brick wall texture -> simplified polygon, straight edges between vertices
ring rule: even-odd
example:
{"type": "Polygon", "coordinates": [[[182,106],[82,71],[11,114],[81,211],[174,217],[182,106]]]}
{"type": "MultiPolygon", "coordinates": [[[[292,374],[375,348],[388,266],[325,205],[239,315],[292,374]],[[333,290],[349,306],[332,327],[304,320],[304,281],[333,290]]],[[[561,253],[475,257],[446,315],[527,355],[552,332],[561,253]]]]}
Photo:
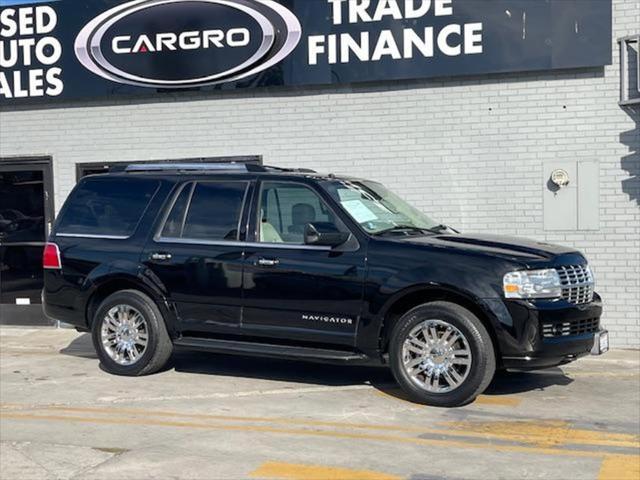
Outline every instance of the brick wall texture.
{"type": "Polygon", "coordinates": [[[0,157],[44,154],[53,156],[56,210],[75,183],[75,163],[262,154],[265,164],[304,167],[382,181],[430,215],[465,232],[483,232],[523,236],[577,247],[587,255],[597,275],[598,290],[605,300],[604,324],[610,329],[613,348],[640,347],[640,110],[619,107],[619,55],[616,38],[640,33],[640,0],[614,0],[613,64],[602,69],[564,71],[300,89],[279,88],[212,94],[177,94],[103,102],[57,104],[46,109],[22,108],[3,109],[0,116],[0,157]],[[551,161],[586,160],[600,161],[600,230],[547,232],[543,227],[543,165],[551,161]]]}

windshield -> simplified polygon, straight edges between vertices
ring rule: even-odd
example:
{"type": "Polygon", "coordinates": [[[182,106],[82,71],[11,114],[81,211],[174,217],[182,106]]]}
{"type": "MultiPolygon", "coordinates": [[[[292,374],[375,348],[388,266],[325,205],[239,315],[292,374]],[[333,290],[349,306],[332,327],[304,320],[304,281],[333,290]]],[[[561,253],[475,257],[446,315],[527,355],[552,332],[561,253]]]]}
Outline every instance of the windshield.
{"type": "Polygon", "coordinates": [[[323,188],[347,211],[349,215],[369,233],[374,234],[399,229],[416,229],[427,230],[437,228],[439,223],[434,221],[390,191],[381,184],[369,181],[353,181],[336,180],[322,182],[323,188]]]}

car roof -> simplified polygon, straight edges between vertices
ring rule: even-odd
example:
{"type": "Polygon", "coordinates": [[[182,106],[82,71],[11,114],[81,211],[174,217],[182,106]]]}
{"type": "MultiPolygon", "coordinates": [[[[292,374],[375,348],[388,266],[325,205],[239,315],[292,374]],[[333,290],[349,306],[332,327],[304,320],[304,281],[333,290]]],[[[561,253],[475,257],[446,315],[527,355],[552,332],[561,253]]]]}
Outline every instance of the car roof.
{"type": "Polygon", "coordinates": [[[125,167],[117,166],[107,173],[92,175],[91,178],[102,177],[118,177],[125,178],[140,177],[169,180],[183,180],[204,179],[213,177],[252,178],[305,179],[318,181],[325,180],[361,181],[363,179],[347,176],[340,176],[330,173],[319,173],[313,170],[275,167],[251,164],[224,163],[149,163],[147,164],[133,164],[125,167]]]}

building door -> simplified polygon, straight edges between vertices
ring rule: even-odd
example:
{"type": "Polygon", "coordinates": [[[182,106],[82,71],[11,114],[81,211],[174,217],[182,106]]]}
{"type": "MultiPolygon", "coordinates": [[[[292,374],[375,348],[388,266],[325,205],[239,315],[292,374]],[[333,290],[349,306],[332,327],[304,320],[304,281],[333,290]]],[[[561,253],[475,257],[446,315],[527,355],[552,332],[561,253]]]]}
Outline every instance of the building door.
{"type": "Polygon", "coordinates": [[[43,285],[42,262],[42,250],[52,225],[54,215],[53,202],[51,158],[38,159],[0,159],[0,324],[49,324],[42,313],[41,306],[41,292],[43,285]]]}

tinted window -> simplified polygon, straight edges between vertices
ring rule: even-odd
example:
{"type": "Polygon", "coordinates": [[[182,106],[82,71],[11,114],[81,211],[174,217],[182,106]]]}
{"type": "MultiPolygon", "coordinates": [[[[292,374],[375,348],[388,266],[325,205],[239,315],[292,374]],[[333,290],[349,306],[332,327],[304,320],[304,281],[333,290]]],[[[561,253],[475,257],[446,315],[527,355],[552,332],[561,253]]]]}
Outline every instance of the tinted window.
{"type": "Polygon", "coordinates": [[[154,180],[135,178],[92,178],[82,181],[69,197],[63,215],[59,220],[57,233],[120,236],[129,236],[133,234],[142,215],[158,188],[159,183],[154,180]]]}
{"type": "Polygon", "coordinates": [[[175,202],[169,215],[166,220],[161,236],[167,238],[181,238],[184,226],[186,209],[193,189],[193,184],[186,184],[181,190],[175,202]]]}
{"type": "Polygon", "coordinates": [[[247,182],[207,182],[197,184],[192,197],[184,228],[183,237],[193,239],[215,241],[224,240],[229,241],[238,240],[238,227],[245,194],[248,184],[247,182]]]}
{"type": "Polygon", "coordinates": [[[260,233],[259,237],[261,242],[272,243],[304,244],[304,230],[306,225],[310,223],[320,223],[336,225],[334,216],[316,192],[303,185],[283,183],[265,182],[262,189],[259,224],[260,233]]]}

